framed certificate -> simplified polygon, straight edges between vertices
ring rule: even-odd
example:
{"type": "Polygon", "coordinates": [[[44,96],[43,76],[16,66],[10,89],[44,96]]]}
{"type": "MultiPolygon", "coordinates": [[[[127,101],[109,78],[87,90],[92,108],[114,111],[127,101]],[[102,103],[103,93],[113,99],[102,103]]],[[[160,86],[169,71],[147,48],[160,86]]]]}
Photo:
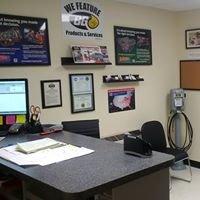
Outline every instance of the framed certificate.
{"type": "Polygon", "coordinates": [[[94,95],[93,76],[92,72],[88,74],[69,74],[70,86],[71,105],[71,112],[74,113],[91,111],[95,110],[94,95]]]}
{"type": "Polygon", "coordinates": [[[42,104],[42,108],[45,108],[58,107],[62,106],[62,102],[61,85],[61,81],[59,80],[45,80],[41,81],[41,90],[42,104]]]}

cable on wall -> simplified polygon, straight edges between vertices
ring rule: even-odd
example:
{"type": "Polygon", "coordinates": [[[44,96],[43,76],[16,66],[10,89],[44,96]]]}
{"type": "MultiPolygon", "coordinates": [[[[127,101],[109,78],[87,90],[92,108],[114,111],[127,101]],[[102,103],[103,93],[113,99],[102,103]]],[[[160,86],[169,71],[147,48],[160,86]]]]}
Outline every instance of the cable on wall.
{"type": "Polygon", "coordinates": [[[188,118],[185,113],[181,111],[182,112],[177,112],[169,116],[171,117],[168,118],[167,131],[168,141],[171,148],[178,149],[182,150],[187,151],[189,150],[192,144],[193,136],[193,129],[191,124],[188,118]],[[185,124],[185,128],[186,132],[184,142],[182,146],[181,147],[177,146],[172,138],[173,128],[173,124],[174,126],[175,120],[177,115],[179,115],[183,116],[185,124]]]}

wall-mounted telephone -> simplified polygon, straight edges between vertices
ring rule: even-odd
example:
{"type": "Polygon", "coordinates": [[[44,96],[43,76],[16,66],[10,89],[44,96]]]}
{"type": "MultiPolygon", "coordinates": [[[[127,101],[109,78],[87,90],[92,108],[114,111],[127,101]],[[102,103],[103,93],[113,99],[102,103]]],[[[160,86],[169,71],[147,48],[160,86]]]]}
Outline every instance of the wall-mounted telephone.
{"type": "Polygon", "coordinates": [[[175,89],[171,89],[170,94],[171,106],[171,110],[174,111],[178,111],[176,110],[182,111],[184,110],[184,106],[186,95],[185,91],[183,89],[179,88],[175,89]]]}

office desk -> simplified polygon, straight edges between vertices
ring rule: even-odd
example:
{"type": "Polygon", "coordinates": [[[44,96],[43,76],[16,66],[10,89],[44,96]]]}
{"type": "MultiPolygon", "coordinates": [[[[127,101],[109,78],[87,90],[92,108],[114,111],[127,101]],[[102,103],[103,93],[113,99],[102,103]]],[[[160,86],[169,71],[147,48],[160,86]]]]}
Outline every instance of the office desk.
{"type": "Polygon", "coordinates": [[[145,199],[152,200],[169,200],[169,173],[168,168],[171,164],[173,160],[172,156],[156,152],[153,152],[153,156],[150,158],[140,158],[124,154],[123,149],[123,145],[107,141],[62,131],[64,132],[54,133],[46,136],[34,135],[24,135],[10,136],[0,142],[0,147],[21,142],[47,137],[75,145],[81,146],[95,150],[95,152],[91,154],[61,162],[45,166],[36,166],[24,168],[0,158],[0,170],[5,170],[24,181],[27,186],[33,193],[37,193],[42,199],[53,200],[59,199],[76,200],[82,200],[86,199],[90,196],[97,194],[106,190],[111,190],[113,195],[113,200],[133,200],[133,196],[141,200],[145,199]]]}

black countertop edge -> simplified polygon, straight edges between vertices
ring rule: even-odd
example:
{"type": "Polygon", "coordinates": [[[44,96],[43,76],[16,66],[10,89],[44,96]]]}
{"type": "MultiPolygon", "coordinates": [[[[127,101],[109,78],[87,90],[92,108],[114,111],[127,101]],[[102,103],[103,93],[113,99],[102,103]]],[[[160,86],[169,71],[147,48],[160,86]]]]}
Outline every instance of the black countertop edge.
{"type": "MultiPolygon", "coordinates": [[[[169,167],[173,162],[174,161],[174,157],[170,155],[167,156],[169,157],[163,160],[165,161],[161,161],[157,163],[159,164],[153,165],[142,170],[137,171],[127,175],[120,177],[116,180],[109,181],[104,183],[104,184],[94,186],[96,187],[88,188],[87,190],[75,192],[66,192],[64,191],[39,180],[35,179],[31,177],[32,174],[27,172],[26,174],[26,169],[23,170],[20,166],[16,166],[16,164],[14,164],[8,161],[2,159],[2,163],[0,163],[0,169],[5,170],[3,171],[10,172],[13,176],[17,176],[18,178],[28,182],[40,185],[42,187],[48,188],[56,192],[60,192],[63,197],[66,197],[70,199],[84,199],[92,195],[97,194],[101,192],[118,186],[129,182],[139,178],[169,167]]],[[[77,138],[84,139],[80,136],[77,136],[77,138]]]]}
{"type": "Polygon", "coordinates": [[[134,180],[145,176],[169,167],[170,167],[173,162],[174,159],[173,158],[170,160],[162,163],[145,169],[141,171],[139,171],[130,175],[125,176],[116,180],[103,184],[99,186],[99,185],[86,191],[81,192],[77,193],[65,193],[65,192],[53,187],[49,185],[39,181],[27,175],[23,175],[10,168],[4,167],[2,164],[0,168],[4,169],[8,172],[10,171],[14,176],[16,173],[17,177],[21,177],[22,179],[31,183],[31,182],[35,184],[37,183],[43,186],[44,187],[51,188],[51,190],[58,192],[62,192],[62,196],[66,198],[75,198],[80,199],[78,198],[84,199],[107,190],[111,189],[134,180]]]}
{"type": "Polygon", "coordinates": [[[130,175],[125,176],[117,180],[112,181],[107,183],[100,186],[95,187],[90,189],[89,190],[78,193],[73,193],[79,197],[86,198],[88,197],[88,194],[93,195],[97,194],[102,192],[116,187],[124,184],[135,180],[136,179],[143,177],[147,175],[149,175],[155,172],[157,172],[163,169],[167,168],[171,166],[174,160],[173,158],[170,160],[157,165],[151,167],[138,172],[134,173],[130,175]]]}
{"type": "Polygon", "coordinates": [[[96,194],[100,193],[105,191],[119,186],[129,182],[134,181],[134,180],[145,176],[169,167],[170,167],[173,162],[174,159],[173,159],[160,164],[159,164],[143,170],[130,175],[125,176],[117,180],[112,181],[101,185],[99,185],[90,189],[89,190],[77,193],[69,193],[65,194],[63,191],[63,195],[66,197],[72,196],[74,198],[81,199],[85,199],[96,194]]]}

